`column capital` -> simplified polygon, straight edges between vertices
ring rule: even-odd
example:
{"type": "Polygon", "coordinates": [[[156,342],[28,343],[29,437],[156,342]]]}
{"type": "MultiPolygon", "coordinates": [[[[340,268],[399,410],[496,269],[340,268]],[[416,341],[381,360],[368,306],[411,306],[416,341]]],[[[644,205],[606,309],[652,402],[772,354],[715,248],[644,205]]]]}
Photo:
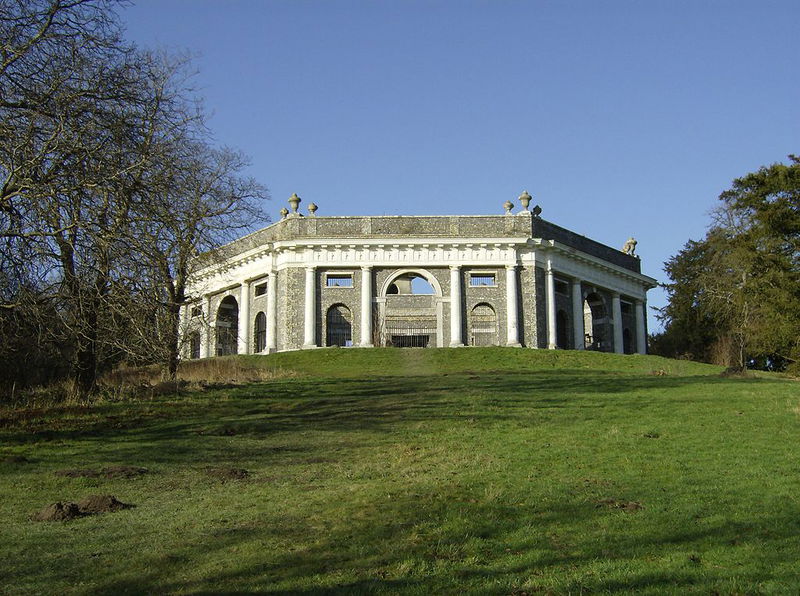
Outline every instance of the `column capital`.
{"type": "Polygon", "coordinates": [[[361,265],[360,267],[361,271],[372,271],[370,270],[374,267],[371,265],[361,265]]]}
{"type": "Polygon", "coordinates": [[[456,271],[460,270],[461,266],[462,265],[456,265],[450,264],[449,267],[450,271],[456,271]]]}
{"type": "Polygon", "coordinates": [[[510,271],[515,270],[520,265],[516,264],[506,264],[505,266],[506,270],[510,271]]]}
{"type": "Polygon", "coordinates": [[[307,265],[306,264],[305,269],[308,272],[312,272],[316,270],[318,266],[314,265],[307,265]]]}

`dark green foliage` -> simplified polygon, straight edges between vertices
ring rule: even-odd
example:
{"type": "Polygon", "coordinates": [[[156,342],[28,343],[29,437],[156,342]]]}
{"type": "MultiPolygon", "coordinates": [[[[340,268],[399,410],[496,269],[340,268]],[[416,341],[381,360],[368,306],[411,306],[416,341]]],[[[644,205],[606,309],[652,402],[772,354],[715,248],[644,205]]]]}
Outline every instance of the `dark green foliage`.
{"type": "Polygon", "coordinates": [[[744,365],[746,356],[757,357],[775,356],[790,360],[797,359],[800,339],[800,159],[789,155],[790,165],[774,164],[735,180],[731,188],[720,195],[721,205],[715,213],[715,221],[702,241],[689,241],[682,250],[664,265],[671,282],[665,285],[670,301],[660,314],[666,325],[664,333],[654,338],[655,352],[669,356],[681,356],[728,365],[744,365]]]}

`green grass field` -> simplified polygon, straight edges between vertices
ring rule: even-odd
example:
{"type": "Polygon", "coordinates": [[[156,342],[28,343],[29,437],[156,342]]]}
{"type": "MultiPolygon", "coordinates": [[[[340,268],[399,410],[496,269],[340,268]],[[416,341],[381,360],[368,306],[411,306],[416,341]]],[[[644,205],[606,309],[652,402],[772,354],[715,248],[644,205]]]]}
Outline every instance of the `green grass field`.
{"type": "Polygon", "coordinates": [[[144,399],[82,406],[0,410],[0,593],[261,593],[562,594],[599,593],[798,594],[800,585],[800,384],[779,377],[722,378],[718,367],[640,356],[488,348],[451,350],[331,349],[241,358],[241,364],[278,371],[273,381],[144,399]],[[33,522],[29,517],[51,502],[79,500],[91,494],[110,494],[135,508],[60,522],[33,522]],[[64,477],[57,470],[144,465],[150,472],[133,478],[64,477]],[[220,478],[208,469],[246,469],[247,478],[220,478]]]}

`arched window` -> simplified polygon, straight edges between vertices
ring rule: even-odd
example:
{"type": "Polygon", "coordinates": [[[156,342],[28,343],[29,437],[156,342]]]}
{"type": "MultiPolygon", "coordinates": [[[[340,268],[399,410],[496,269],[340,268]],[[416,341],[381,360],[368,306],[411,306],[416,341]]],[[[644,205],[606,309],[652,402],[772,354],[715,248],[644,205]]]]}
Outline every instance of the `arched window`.
{"type": "Polygon", "coordinates": [[[199,333],[195,331],[189,335],[189,345],[190,359],[199,359],[201,350],[201,337],[199,333]]]}
{"type": "Polygon", "coordinates": [[[260,312],[255,316],[254,333],[254,352],[259,353],[265,350],[266,346],[267,331],[266,318],[264,312],[260,312]]]}
{"type": "Polygon", "coordinates": [[[341,346],[343,347],[352,346],[352,315],[350,309],[340,304],[331,306],[327,311],[326,322],[326,346],[341,346]]]}
{"type": "Polygon", "coordinates": [[[224,355],[237,354],[238,350],[238,322],[239,308],[236,299],[232,296],[228,296],[221,301],[217,312],[216,329],[216,355],[220,356],[224,355]]]}
{"type": "Polygon", "coordinates": [[[435,289],[427,279],[419,274],[413,272],[403,274],[394,279],[387,289],[387,294],[398,295],[432,295],[436,293],[435,289]]]}
{"type": "Polygon", "coordinates": [[[498,344],[497,329],[497,320],[495,311],[488,303],[482,303],[475,306],[470,313],[470,345],[477,346],[490,346],[498,344]]]}

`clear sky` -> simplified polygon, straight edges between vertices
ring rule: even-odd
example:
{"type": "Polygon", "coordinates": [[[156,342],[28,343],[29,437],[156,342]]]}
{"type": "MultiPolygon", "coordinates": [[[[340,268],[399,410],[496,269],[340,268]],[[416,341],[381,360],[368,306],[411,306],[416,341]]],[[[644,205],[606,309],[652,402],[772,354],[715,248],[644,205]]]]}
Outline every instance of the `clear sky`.
{"type": "MultiPolygon", "coordinates": [[[[665,282],[662,264],[690,238],[702,238],[718,196],[737,177],[800,151],[800,81],[797,58],[800,45],[800,1],[481,1],[272,1],[140,0],[120,12],[130,39],[143,46],[192,52],[198,71],[196,82],[212,114],[211,125],[218,143],[243,150],[253,160],[249,173],[269,188],[273,199],[264,206],[275,221],[291,192],[319,205],[318,215],[380,214],[502,214],[502,203],[527,189],[543,209],[543,218],[617,248],[634,235],[645,273],[665,282]]],[[[650,292],[650,307],[664,305],[662,291],[650,292]]]]}

